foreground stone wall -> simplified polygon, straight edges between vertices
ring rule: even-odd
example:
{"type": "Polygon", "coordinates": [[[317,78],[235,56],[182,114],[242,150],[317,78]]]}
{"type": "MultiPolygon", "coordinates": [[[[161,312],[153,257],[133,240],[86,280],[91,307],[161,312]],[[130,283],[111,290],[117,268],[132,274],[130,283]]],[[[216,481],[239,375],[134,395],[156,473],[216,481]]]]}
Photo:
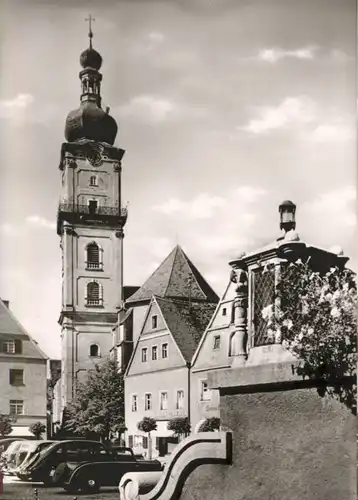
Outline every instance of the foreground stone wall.
{"type": "Polygon", "coordinates": [[[241,377],[236,377],[237,386],[232,384],[234,373],[230,372],[230,380],[226,380],[226,387],[220,386],[220,404],[222,425],[233,431],[233,462],[232,466],[214,465],[202,465],[189,476],[182,491],[181,500],[270,500],[356,500],[356,420],[348,408],[332,398],[319,396],[316,388],[305,386],[303,382],[292,381],[285,384],[272,384],[249,386],[237,385],[241,377]]]}

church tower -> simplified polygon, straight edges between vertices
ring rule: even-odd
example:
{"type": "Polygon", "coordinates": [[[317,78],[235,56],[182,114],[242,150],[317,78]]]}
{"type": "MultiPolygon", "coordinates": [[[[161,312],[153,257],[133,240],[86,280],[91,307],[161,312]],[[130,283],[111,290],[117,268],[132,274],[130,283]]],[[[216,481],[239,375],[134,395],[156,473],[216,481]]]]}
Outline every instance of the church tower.
{"type": "Polygon", "coordinates": [[[69,113],[66,120],[65,133],[66,142],[62,144],[60,166],[62,185],[58,213],[57,232],[61,239],[62,261],[62,307],[59,322],[61,326],[62,360],[61,393],[62,409],[74,395],[76,381],[83,379],[84,374],[109,353],[113,343],[112,331],[118,319],[118,312],[123,304],[123,230],[127,217],[127,209],[122,207],[121,192],[121,161],[125,151],[114,146],[117,133],[117,122],[109,115],[109,108],[101,109],[101,87],[102,75],[99,71],[102,64],[102,57],[92,46],[92,34],[90,17],[89,46],[80,56],[81,70],[79,74],[82,89],[79,108],[69,113]]]}

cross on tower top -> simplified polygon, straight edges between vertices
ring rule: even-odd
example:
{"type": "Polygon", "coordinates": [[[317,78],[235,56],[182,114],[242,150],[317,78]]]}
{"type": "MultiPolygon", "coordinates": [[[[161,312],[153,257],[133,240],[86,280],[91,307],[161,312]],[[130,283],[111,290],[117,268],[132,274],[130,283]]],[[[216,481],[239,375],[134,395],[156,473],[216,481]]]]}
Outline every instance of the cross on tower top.
{"type": "Polygon", "coordinates": [[[92,48],[92,40],[93,36],[92,27],[92,22],[96,21],[94,20],[96,19],[92,17],[90,13],[89,16],[89,17],[84,20],[89,22],[89,32],[88,34],[90,42],[90,48],[92,48]]]}

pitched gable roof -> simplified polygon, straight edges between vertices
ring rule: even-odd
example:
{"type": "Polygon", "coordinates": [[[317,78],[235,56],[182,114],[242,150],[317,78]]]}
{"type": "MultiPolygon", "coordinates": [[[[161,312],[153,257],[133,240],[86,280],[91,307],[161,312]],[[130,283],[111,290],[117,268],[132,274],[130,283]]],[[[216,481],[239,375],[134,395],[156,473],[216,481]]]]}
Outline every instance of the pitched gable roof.
{"type": "Polygon", "coordinates": [[[216,304],[202,302],[192,303],[154,297],[160,309],[167,326],[183,356],[186,362],[190,362],[193,356],[203,334],[216,308],[216,304]]]}
{"type": "Polygon", "coordinates": [[[30,337],[30,336],[2,300],[0,298],[0,337],[14,337],[22,340],[24,338],[30,342],[32,347],[28,354],[31,355],[36,353],[38,358],[47,359],[47,357],[38,346],[36,341],[30,337]]]}
{"type": "Polygon", "coordinates": [[[216,294],[198,270],[190,260],[178,244],[167,257],[142,286],[139,290],[134,293],[126,302],[131,303],[149,301],[153,295],[165,298],[188,299],[189,297],[193,301],[205,301],[211,303],[216,303],[219,299],[216,294]]]}

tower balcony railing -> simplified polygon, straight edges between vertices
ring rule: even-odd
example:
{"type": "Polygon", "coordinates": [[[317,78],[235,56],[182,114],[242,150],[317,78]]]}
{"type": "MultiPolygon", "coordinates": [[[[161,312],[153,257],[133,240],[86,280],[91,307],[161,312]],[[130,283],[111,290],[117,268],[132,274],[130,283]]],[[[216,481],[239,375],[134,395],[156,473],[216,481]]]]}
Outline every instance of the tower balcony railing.
{"type": "Polygon", "coordinates": [[[126,218],[128,214],[127,208],[122,208],[118,206],[101,206],[99,205],[95,207],[85,204],[79,204],[68,202],[59,202],[59,212],[64,212],[77,214],[100,215],[120,217],[126,218]]]}

